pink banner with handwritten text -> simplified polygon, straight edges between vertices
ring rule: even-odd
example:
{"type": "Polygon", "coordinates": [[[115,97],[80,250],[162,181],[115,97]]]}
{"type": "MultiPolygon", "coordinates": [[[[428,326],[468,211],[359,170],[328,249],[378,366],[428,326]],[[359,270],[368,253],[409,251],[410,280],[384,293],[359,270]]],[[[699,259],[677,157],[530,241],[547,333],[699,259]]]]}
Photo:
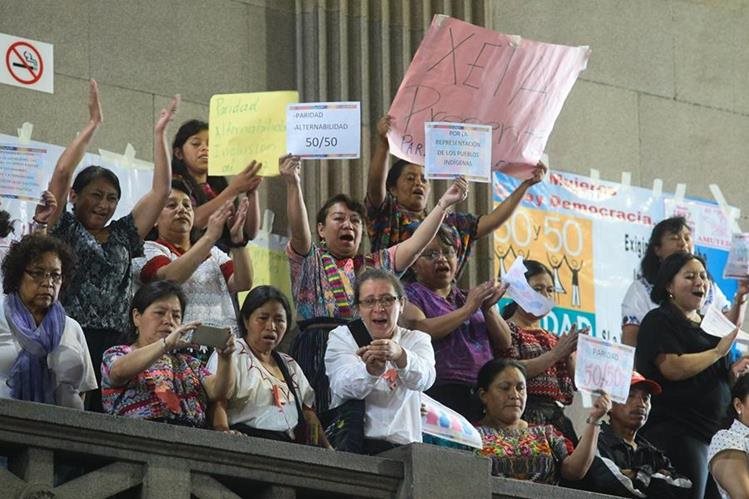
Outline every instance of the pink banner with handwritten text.
{"type": "Polygon", "coordinates": [[[574,47],[542,43],[496,32],[439,14],[434,18],[407,71],[389,111],[395,119],[389,135],[390,151],[396,156],[417,164],[424,164],[424,123],[433,121],[483,124],[492,126],[492,169],[525,178],[539,160],[564,102],[580,72],[585,69],[590,52],[588,46],[574,47]]]}

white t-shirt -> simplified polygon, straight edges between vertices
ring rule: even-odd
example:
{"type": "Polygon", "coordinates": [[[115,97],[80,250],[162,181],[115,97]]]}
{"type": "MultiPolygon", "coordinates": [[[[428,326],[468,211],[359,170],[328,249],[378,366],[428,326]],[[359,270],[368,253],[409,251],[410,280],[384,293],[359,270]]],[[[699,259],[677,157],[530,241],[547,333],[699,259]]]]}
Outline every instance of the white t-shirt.
{"type": "MultiPolygon", "coordinates": [[[[639,326],[643,318],[649,311],[659,306],[650,299],[650,294],[653,287],[644,277],[640,276],[632,282],[627,291],[621,305],[622,315],[622,326],[629,325],[634,325],[639,326]]],[[[730,308],[731,304],[717,285],[711,280],[701,311],[703,315],[711,304],[715,303],[719,310],[724,311],[730,308]]]]}
{"type": "MultiPolygon", "coordinates": [[[[83,403],[79,394],[97,388],[96,379],[86,341],[82,330],[78,322],[71,318],[66,316],[64,329],[58,347],[47,356],[47,364],[54,377],[56,404],[83,410],[83,403]]],[[[7,384],[9,373],[22,348],[12,334],[4,313],[4,296],[0,301],[0,398],[12,398],[10,388],[7,384]]]]}
{"type": "Polygon", "coordinates": [[[372,376],[366,369],[366,365],[356,353],[359,347],[347,326],[339,326],[330,332],[325,357],[326,372],[330,380],[331,394],[331,408],[336,407],[348,399],[365,399],[365,434],[367,438],[385,440],[397,444],[405,444],[422,441],[422,429],[420,409],[420,395],[434,383],[436,375],[434,354],[430,336],[423,332],[397,327],[392,339],[406,351],[407,363],[403,369],[399,369],[392,362],[387,363],[385,373],[381,376],[372,376]]]}
{"type": "MultiPolygon", "coordinates": [[[[243,339],[237,339],[236,350],[232,357],[232,364],[236,378],[236,387],[228,402],[227,413],[230,425],[242,423],[254,428],[267,430],[292,432],[298,423],[298,413],[294,395],[290,393],[285,380],[277,378],[266,369],[256,357],[243,339]],[[279,395],[280,407],[275,404],[274,389],[279,395]]],[[[313,408],[315,403],[315,394],[299,365],[288,355],[280,353],[286,364],[296,393],[300,394],[303,406],[313,408]]],[[[208,361],[207,368],[215,373],[218,361],[218,353],[214,352],[208,361]]]]}
{"type": "MultiPolygon", "coordinates": [[[[209,257],[204,260],[193,273],[188,280],[180,285],[185,294],[188,304],[184,313],[183,322],[200,321],[204,324],[220,327],[229,327],[237,336],[239,332],[235,311],[226,279],[221,267],[232,261],[228,255],[214,246],[211,250],[209,257]]],[[[180,255],[174,252],[171,248],[154,241],[145,241],[144,246],[145,257],[133,259],[133,275],[138,286],[142,285],[141,274],[145,265],[155,258],[166,258],[170,261],[175,261],[180,255]]]]}
{"type": "MultiPolygon", "coordinates": [[[[708,452],[708,464],[719,453],[726,450],[737,450],[748,454],[747,457],[749,460],[749,428],[738,420],[734,420],[730,428],[726,430],[721,430],[716,433],[711,440],[708,452]]],[[[721,494],[724,499],[731,499],[726,491],[718,486],[721,494]]]]}

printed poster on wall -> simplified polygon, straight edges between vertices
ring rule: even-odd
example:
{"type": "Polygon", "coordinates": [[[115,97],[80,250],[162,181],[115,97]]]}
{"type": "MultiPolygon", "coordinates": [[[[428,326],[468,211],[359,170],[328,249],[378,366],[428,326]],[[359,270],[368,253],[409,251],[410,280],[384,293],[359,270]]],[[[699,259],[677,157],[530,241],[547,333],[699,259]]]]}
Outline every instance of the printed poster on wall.
{"type": "MultiPolygon", "coordinates": [[[[730,233],[716,227],[729,227],[717,205],[702,201],[686,200],[680,209],[673,208],[673,196],[666,194],[656,197],[650,189],[628,186],[569,173],[550,171],[547,180],[532,187],[512,217],[494,233],[494,266],[501,278],[517,257],[538,260],[552,271],[555,288],[554,299],[556,306],[542,321],[543,328],[559,334],[575,324],[580,328],[589,327],[593,335],[608,341],[621,341],[621,302],[630,284],[639,274],[640,263],[654,225],[671,214],[684,214],[685,205],[690,209],[688,218],[695,234],[695,252],[706,257],[709,271],[727,297],[732,297],[736,287],[736,281],[721,278],[730,245],[730,233]]],[[[500,172],[494,172],[493,192],[495,205],[508,197],[521,181],[500,172]]]]}

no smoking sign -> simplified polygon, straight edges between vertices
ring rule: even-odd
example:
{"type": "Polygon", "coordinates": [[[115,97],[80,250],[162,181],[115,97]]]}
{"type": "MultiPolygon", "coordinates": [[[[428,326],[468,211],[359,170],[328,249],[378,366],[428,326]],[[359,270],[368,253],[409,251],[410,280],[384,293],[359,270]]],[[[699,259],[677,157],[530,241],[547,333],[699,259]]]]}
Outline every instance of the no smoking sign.
{"type": "Polygon", "coordinates": [[[4,34],[0,34],[0,54],[2,58],[0,65],[0,83],[22,87],[49,93],[53,93],[53,45],[46,43],[25,39],[4,34]]]}

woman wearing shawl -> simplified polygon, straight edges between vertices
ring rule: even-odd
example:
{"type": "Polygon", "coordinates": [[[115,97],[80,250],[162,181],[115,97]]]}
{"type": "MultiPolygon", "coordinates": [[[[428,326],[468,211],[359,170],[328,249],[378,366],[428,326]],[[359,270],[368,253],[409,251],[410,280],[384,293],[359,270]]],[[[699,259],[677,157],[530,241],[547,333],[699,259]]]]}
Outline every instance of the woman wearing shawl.
{"type": "Polygon", "coordinates": [[[82,393],[97,388],[94,372],[83,332],[78,322],[68,317],[57,298],[73,269],[73,258],[68,246],[56,238],[42,234],[31,234],[12,246],[2,263],[4,296],[0,316],[0,398],[11,398],[83,409],[82,393]]]}

